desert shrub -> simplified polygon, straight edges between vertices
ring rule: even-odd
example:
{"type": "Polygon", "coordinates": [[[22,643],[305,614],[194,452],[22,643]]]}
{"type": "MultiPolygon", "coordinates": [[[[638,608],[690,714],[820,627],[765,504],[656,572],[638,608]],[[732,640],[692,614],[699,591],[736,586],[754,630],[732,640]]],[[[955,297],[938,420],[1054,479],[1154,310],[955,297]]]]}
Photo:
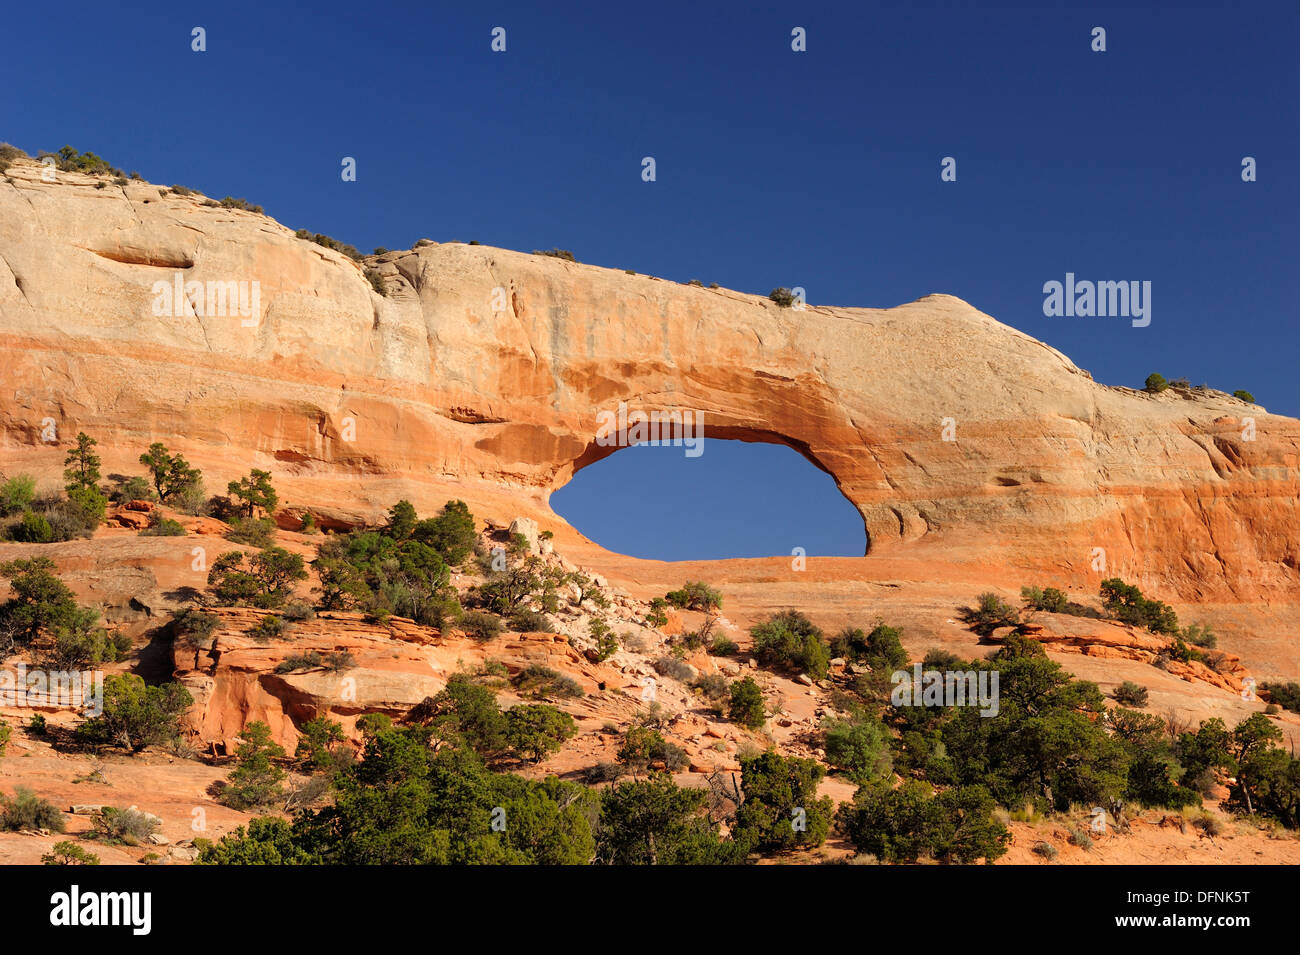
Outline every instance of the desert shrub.
{"type": "Polygon", "coordinates": [[[689,761],[687,755],[683,749],[666,741],[659,731],[645,726],[634,725],[628,729],[617,755],[618,761],[641,771],[656,763],[662,763],[665,770],[675,772],[685,768],[689,761]]]}
{"type": "Polygon", "coordinates": [[[324,664],[327,669],[334,673],[340,673],[355,668],[357,664],[354,655],[349,651],[344,650],[329,653],[325,655],[324,664]]]}
{"type": "Polygon", "coordinates": [[[846,628],[830,641],[830,655],[868,664],[874,670],[891,672],[907,665],[909,657],[901,642],[901,630],[879,622],[869,633],[865,633],[859,628],[846,628]]]}
{"type": "Polygon", "coordinates": [[[152,443],[147,452],[141,455],[139,461],[147,468],[159,501],[166,503],[185,492],[198,486],[201,482],[202,476],[199,470],[190,466],[180,454],[172,455],[161,442],[152,443]]]}
{"type": "Polygon", "coordinates": [[[1182,631],[1181,638],[1188,643],[1201,649],[1212,650],[1217,647],[1217,638],[1210,626],[1203,626],[1199,624],[1190,624],[1182,631]]]}
{"type": "Polygon", "coordinates": [[[667,599],[660,597],[656,597],[651,600],[646,616],[646,621],[651,627],[658,628],[664,626],[667,622],[668,618],[665,610],[668,605],[667,599]]]}
{"type": "Polygon", "coordinates": [[[1159,373],[1152,373],[1147,378],[1144,385],[1144,390],[1149,393],[1153,394],[1162,392],[1168,389],[1170,386],[1169,382],[1159,373]]]}
{"type": "Polygon", "coordinates": [[[1260,688],[1269,700],[1289,710],[1300,712],[1300,683],[1292,681],[1284,684],[1279,682],[1264,682],[1260,688]]]}
{"type": "Polygon", "coordinates": [[[567,713],[547,704],[518,704],[505,713],[505,739],[509,746],[521,757],[537,762],[558,751],[565,741],[577,733],[577,722],[567,713]]]}
{"type": "Polygon", "coordinates": [[[95,837],[109,843],[133,846],[144,844],[160,827],[160,821],[157,817],[134,808],[125,808],[105,806],[93,821],[95,837]]]}
{"type": "Polygon", "coordinates": [[[120,504],[135,500],[152,501],[156,496],[154,489],[142,476],[132,476],[119,484],[110,492],[110,500],[115,503],[120,504]]]}
{"type": "Polygon", "coordinates": [[[227,196],[218,202],[222,208],[248,211],[257,214],[264,214],[263,206],[250,204],[246,199],[227,196]]]}
{"type": "Polygon", "coordinates": [[[373,268],[366,268],[364,274],[367,281],[375,292],[380,295],[386,297],[387,293],[386,283],[383,275],[380,270],[373,268]]]}
{"type": "Polygon", "coordinates": [[[497,753],[506,746],[506,719],[490,689],[476,684],[464,674],[456,674],[449,679],[444,689],[408,714],[408,720],[417,721],[431,726],[438,737],[447,740],[460,740],[482,756],[497,753]]]}
{"type": "Polygon", "coordinates": [[[706,699],[715,703],[728,701],[730,697],[730,682],[720,673],[701,675],[690,685],[706,699]]]}
{"type": "Polygon", "coordinates": [[[301,725],[301,733],[293,757],[305,772],[333,772],[352,761],[352,752],[344,745],[345,737],[341,724],[323,717],[317,717],[301,725]]]}
{"type": "Polygon", "coordinates": [[[229,778],[227,787],[221,791],[220,800],[225,805],[238,809],[256,809],[266,807],[282,799],[284,794],[281,784],[288,774],[275,762],[286,757],[284,749],[272,741],[269,726],[258,720],[246,724],[240,735],[242,741],[236,749],[236,765],[229,778]]]}
{"type": "Polygon", "coordinates": [[[1253,404],[1254,404],[1256,400],[1254,395],[1250,392],[1245,390],[1234,390],[1232,395],[1240,400],[1253,404]]]}
{"type": "Polygon", "coordinates": [[[316,611],[308,602],[301,600],[290,600],[282,612],[283,618],[288,621],[299,622],[311,619],[316,616],[316,611]]]}
{"type": "Polygon", "coordinates": [[[1050,587],[1042,589],[1035,587],[1024,587],[1021,591],[1022,602],[1031,609],[1044,612],[1059,613],[1065,613],[1069,603],[1067,595],[1059,589],[1050,587]]]}
{"type": "Polygon", "coordinates": [[[655,670],[658,674],[675,680],[682,683],[689,683],[697,674],[691,666],[671,656],[665,656],[657,659],[654,663],[655,670]]]}
{"type": "Polygon", "coordinates": [[[741,863],[745,854],[744,845],[719,837],[716,824],[705,813],[707,792],[679,787],[667,773],[654,773],[647,779],[628,782],[607,788],[601,793],[599,834],[596,849],[596,859],[599,863],[613,865],[712,865],[741,863]]]}
{"type": "Polygon", "coordinates": [[[970,864],[982,858],[990,862],[1005,854],[1011,835],[994,816],[995,802],[982,786],[967,786],[950,789],[935,798],[924,783],[912,779],[895,790],[886,785],[864,786],[858,790],[852,802],[841,806],[837,817],[848,838],[859,851],[869,852],[885,862],[912,862],[927,856],[944,862],[970,864]]]}
{"type": "MultiPolygon", "coordinates": [[[[60,628],[84,625],[87,619],[86,614],[77,604],[71,591],[55,574],[56,564],[46,556],[27,559],[18,559],[0,564],[0,577],[9,578],[11,595],[0,607],[0,630],[4,631],[11,643],[27,643],[44,633],[56,633],[60,628]]],[[[13,649],[12,645],[0,649],[6,652],[13,649]]]]}
{"type": "Polygon", "coordinates": [[[890,751],[892,736],[880,721],[860,713],[848,719],[830,719],[823,724],[824,747],[827,764],[842,771],[853,781],[860,785],[883,781],[891,776],[893,769],[890,751]]]}
{"type": "Polygon", "coordinates": [[[1048,861],[1052,861],[1056,859],[1058,855],[1058,851],[1054,845],[1044,841],[1036,842],[1031,851],[1048,861]]]}
{"type": "Polygon", "coordinates": [[[576,698],[586,695],[577,681],[548,667],[537,664],[530,664],[514,677],[513,684],[519,693],[539,698],[547,697],[576,698]]]}
{"type": "Polygon", "coordinates": [[[461,629],[469,636],[482,642],[486,642],[500,635],[502,628],[500,618],[492,614],[480,612],[467,612],[461,617],[460,624],[461,629]]]}
{"type": "Polygon", "coordinates": [[[732,683],[730,690],[730,704],[728,716],[731,720],[749,729],[760,729],[766,721],[766,710],[761,690],[758,685],[752,678],[747,676],[740,680],[732,683]]]}
{"type": "Polygon", "coordinates": [[[423,519],[417,522],[412,531],[412,536],[435,550],[449,566],[459,566],[473,550],[476,539],[475,521],[466,504],[459,500],[452,500],[445,503],[437,517],[423,519]]]}
{"type": "Polygon", "coordinates": [[[213,562],[207,580],[218,602],[224,605],[247,605],[264,609],[275,609],[283,606],[291,595],[294,584],[308,578],[302,556],[278,547],[269,547],[250,556],[236,550],[221,555],[213,562]]]}
{"type": "Polygon", "coordinates": [[[1019,611],[993,592],[985,592],[978,596],[975,608],[963,608],[959,615],[971,630],[982,637],[989,638],[995,630],[1005,627],[1017,625],[1020,621],[1019,611]]]}
{"type": "Polygon", "coordinates": [[[169,537],[186,536],[187,532],[183,526],[174,519],[162,517],[156,514],[148,527],[140,531],[140,536],[164,536],[169,537]]]}
{"type": "Polygon", "coordinates": [[[72,841],[66,840],[54,843],[50,852],[42,855],[41,860],[42,865],[100,865],[100,860],[99,856],[86,850],[72,841]]]}
{"type": "Polygon", "coordinates": [[[54,804],[38,796],[28,788],[18,786],[11,798],[0,793],[0,828],[11,831],[44,829],[61,833],[65,831],[66,826],[63,814],[54,804]]]}
{"type": "Polygon", "coordinates": [[[719,635],[714,637],[707,651],[712,655],[723,657],[734,655],[739,652],[739,646],[736,642],[725,636],[719,635]]]}
{"type": "MultiPolygon", "coordinates": [[[[44,737],[48,732],[48,725],[45,716],[39,713],[33,715],[28,722],[28,730],[32,735],[44,737]]],[[[3,746],[0,746],[0,756],[4,751],[3,746]]]]}
{"type": "Polygon", "coordinates": [[[255,626],[248,631],[249,635],[257,641],[267,641],[279,638],[284,635],[288,625],[282,617],[274,614],[270,614],[261,618],[255,626]]]}
{"type": "Polygon", "coordinates": [[[310,650],[303,653],[287,657],[276,666],[275,673],[280,674],[287,674],[324,666],[324,659],[318,651],[310,650]]]}
{"type": "Polygon", "coordinates": [[[271,546],[276,532],[275,522],[269,518],[252,518],[245,516],[236,516],[231,519],[230,528],[224,535],[226,539],[232,542],[260,548],[265,548],[271,546]]]}
{"type": "Polygon", "coordinates": [[[1069,831],[1069,839],[1070,843],[1087,851],[1093,848],[1094,842],[1088,833],[1076,827],[1071,827],[1069,831]]]}
{"type": "Polygon", "coordinates": [[[22,511],[31,505],[35,497],[35,489],[36,483],[33,476],[26,474],[18,474],[4,480],[0,485],[0,516],[7,516],[22,511]]]}
{"type": "Polygon", "coordinates": [[[513,613],[510,618],[510,627],[517,632],[534,632],[555,633],[555,628],[545,614],[531,609],[521,608],[513,613]]]}
{"type": "Polygon", "coordinates": [[[199,648],[206,649],[210,647],[213,635],[221,622],[217,616],[192,608],[187,608],[174,615],[172,623],[174,635],[179,639],[184,639],[189,645],[199,648]]]}
{"type": "Polygon", "coordinates": [[[602,761],[584,769],[582,776],[584,783],[590,787],[604,783],[614,782],[628,774],[626,768],[618,763],[602,761]]]}
{"type": "Polygon", "coordinates": [[[68,671],[81,670],[88,666],[116,662],[124,657],[131,649],[131,640],[125,633],[109,634],[101,628],[79,625],[71,628],[60,628],[55,635],[53,643],[42,650],[38,658],[40,663],[45,669],[53,671],[68,671]]]}
{"type": "Polygon", "coordinates": [[[772,290],[768,297],[772,301],[782,308],[790,308],[794,303],[795,297],[791,289],[784,287],[779,287],[772,290]]]}
{"type": "Polygon", "coordinates": [[[1180,631],[1175,611],[1163,602],[1146,598],[1136,586],[1126,584],[1120,578],[1111,578],[1101,582],[1100,594],[1107,611],[1122,622],[1143,627],[1153,632],[1177,636],[1180,631]]]}
{"type": "Polygon", "coordinates": [[[28,543],[50,543],[54,538],[54,534],[49,522],[44,516],[38,513],[29,510],[23,512],[20,521],[11,528],[10,537],[13,541],[28,543]]]}
{"type": "Polygon", "coordinates": [[[1148,689],[1132,681],[1125,681],[1114,690],[1114,696],[1117,702],[1129,707],[1142,707],[1146,705],[1148,700],[1148,689]]]}
{"type": "Polygon", "coordinates": [[[436,549],[418,538],[419,524],[409,539],[399,540],[385,531],[357,532],[321,543],[313,565],[320,581],[321,605],[326,609],[360,609],[378,618],[394,615],[406,616],[423,625],[442,628],[459,617],[460,608],[455,589],[450,584],[450,569],[436,549]]]}
{"type": "Polygon", "coordinates": [[[767,665],[806,673],[815,680],[822,679],[828,674],[830,655],[821,630],[799,611],[787,610],[774,615],[771,619],[750,629],[755,655],[767,665]]]}
{"type": "Polygon", "coordinates": [[[548,250],[533,250],[533,254],[551,257],[559,258],[569,262],[577,262],[571,251],[555,248],[548,250]]]}
{"type": "Polygon", "coordinates": [[[741,759],[743,801],[737,811],[734,829],[735,840],[753,850],[774,851],[814,847],[822,844],[828,834],[833,814],[833,804],[830,797],[817,797],[817,788],[826,771],[815,760],[781,756],[772,750],[757,756],[741,759]]]}
{"type": "Polygon", "coordinates": [[[667,602],[681,609],[696,610],[706,612],[722,608],[722,597],[719,591],[705,583],[688,581],[680,590],[669,592],[666,597],[667,602]]]}
{"type": "Polygon", "coordinates": [[[133,752],[176,738],[180,735],[180,717],[194,701],[187,689],[178,683],[149,686],[138,676],[131,674],[113,674],[104,680],[102,713],[80,725],[76,731],[78,737],[90,742],[116,745],[133,752]]]}

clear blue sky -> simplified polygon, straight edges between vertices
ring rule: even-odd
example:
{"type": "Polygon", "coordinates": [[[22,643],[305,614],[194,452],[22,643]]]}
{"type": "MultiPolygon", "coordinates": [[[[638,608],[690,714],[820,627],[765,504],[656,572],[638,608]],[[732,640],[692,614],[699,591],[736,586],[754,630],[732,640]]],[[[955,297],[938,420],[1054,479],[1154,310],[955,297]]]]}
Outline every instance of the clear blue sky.
{"type": "MultiPolygon", "coordinates": [[[[470,240],[516,249],[568,247],[583,261],[763,293],[778,285],[804,286],[812,303],[889,306],[933,292],[949,292],[1061,349],[1102,382],[1139,385],[1152,369],[1230,390],[1246,387],[1270,410],[1300,414],[1296,321],[1300,290],[1300,138],[1298,134],[1300,7],[1293,0],[1232,3],[783,3],[523,4],[325,3],[133,4],[119,12],[96,4],[9,4],[1,33],[0,137],[33,152],[71,144],[154,181],[249,198],[286,225],[324,232],[363,248],[408,246],[421,237],[470,240]],[[1152,281],[1152,325],[1138,330],[1122,319],[1044,318],[1042,284],[1070,271],[1082,278],[1152,281]],[[941,157],[957,158],[957,182],[939,182],[941,157]],[[358,182],[340,181],[341,157],[357,157],[358,182]],[[190,52],[191,27],[207,28],[207,53],[190,52]],[[1241,182],[1242,156],[1258,160],[1258,182],[1241,182]],[[790,51],[792,27],[807,28],[807,53],[790,51]],[[641,182],[641,157],[656,157],[658,181],[641,182]],[[1107,28],[1107,52],[1091,52],[1092,27],[1107,28]],[[506,28],[507,52],[489,50],[494,26],[506,28]]],[[[614,475],[615,457],[578,475],[562,511],[593,539],[642,556],[715,556],[789,552],[788,534],[765,535],[764,515],[777,505],[809,529],[809,553],[860,553],[863,531],[812,465],[784,468],[781,448],[758,463],[715,442],[705,457],[767,487],[770,500],[749,503],[727,483],[702,483],[694,461],[674,454],[667,469],[614,475]],[[670,507],[654,530],[628,533],[628,500],[711,494],[703,516],[679,522],[671,555],[651,536],[679,516],[670,507]]]]}

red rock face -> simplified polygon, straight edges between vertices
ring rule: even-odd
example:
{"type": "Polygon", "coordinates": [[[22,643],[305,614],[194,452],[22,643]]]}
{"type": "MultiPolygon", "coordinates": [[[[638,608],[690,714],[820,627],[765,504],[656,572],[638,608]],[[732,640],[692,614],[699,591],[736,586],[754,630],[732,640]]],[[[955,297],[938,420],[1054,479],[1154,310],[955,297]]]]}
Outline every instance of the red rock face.
{"type": "Polygon", "coordinates": [[[1158,397],[1098,384],[1057,351],[949,296],[935,295],[893,309],[781,308],[764,299],[480,246],[434,244],[372,260],[387,281],[388,297],[374,293],[357,264],[253,213],[213,208],[139,182],[103,191],[74,173],[44,184],[34,163],[18,162],[0,191],[0,338],[9,360],[0,408],[0,465],[57,480],[66,446],[80,429],[100,438],[106,471],[138,472],[135,457],[152,441],[161,440],[204,469],[211,491],[254,466],[273,471],[288,508],[311,508],[321,526],[348,526],[407,496],[425,511],[458,496],[489,517],[533,516],[572,541],[578,538],[547,506],[548,493],[613,450],[596,442],[602,415],[619,409],[698,414],[708,438],[785,442],[831,474],[862,515],[872,555],[924,557],[946,565],[999,566],[1093,590],[1102,577],[1121,576],[1171,600],[1292,602],[1300,588],[1300,423],[1222,394],[1168,391],[1158,397]],[[231,285],[224,315],[205,314],[225,282],[231,285]],[[250,312],[239,315],[239,291],[254,284],[250,312]]]}

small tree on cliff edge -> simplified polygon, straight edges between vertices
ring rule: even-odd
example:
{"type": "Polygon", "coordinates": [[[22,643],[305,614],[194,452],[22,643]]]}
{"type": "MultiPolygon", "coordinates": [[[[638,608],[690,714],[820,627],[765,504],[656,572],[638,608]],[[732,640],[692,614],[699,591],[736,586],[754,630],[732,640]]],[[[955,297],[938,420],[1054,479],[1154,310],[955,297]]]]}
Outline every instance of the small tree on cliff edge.
{"type": "Polygon", "coordinates": [[[252,469],[249,476],[228,483],[227,490],[230,495],[242,502],[241,506],[246,510],[246,515],[251,519],[258,509],[269,515],[278,503],[278,496],[271,483],[271,476],[269,472],[257,469],[252,469]]]}
{"type": "Polygon", "coordinates": [[[199,470],[190,466],[181,455],[171,455],[164,444],[157,442],[151,444],[147,452],[141,455],[139,460],[149,471],[159,499],[163,503],[197,486],[202,476],[199,470]]]}

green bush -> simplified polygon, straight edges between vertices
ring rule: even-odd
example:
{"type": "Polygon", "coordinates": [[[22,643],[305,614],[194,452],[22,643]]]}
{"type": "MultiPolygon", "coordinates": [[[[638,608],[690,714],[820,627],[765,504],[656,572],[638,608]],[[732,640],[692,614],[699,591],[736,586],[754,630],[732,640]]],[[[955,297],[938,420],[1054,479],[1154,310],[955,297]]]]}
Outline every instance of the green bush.
{"type": "Polygon", "coordinates": [[[134,808],[125,808],[105,806],[93,822],[95,837],[106,842],[131,846],[138,846],[147,843],[150,837],[157,832],[160,826],[160,821],[157,817],[134,808]]]}
{"type": "Polygon", "coordinates": [[[984,592],[977,597],[977,606],[973,608],[963,608],[960,612],[961,618],[973,632],[984,638],[989,638],[998,629],[1019,624],[1020,620],[1019,611],[993,592],[984,592]]]}
{"type": "Polygon", "coordinates": [[[730,690],[730,705],[728,716],[733,722],[750,729],[760,729],[766,721],[766,710],[761,690],[756,682],[747,676],[742,679],[732,683],[730,690]]]}
{"type": "Polygon", "coordinates": [[[387,296],[387,289],[384,277],[380,270],[373,268],[366,268],[364,274],[365,278],[376,293],[382,296],[387,296]]]}
{"type": "Polygon", "coordinates": [[[208,582],[218,602],[227,606],[246,605],[264,609],[276,609],[284,606],[291,595],[294,584],[308,578],[302,556],[278,547],[269,547],[250,556],[238,551],[222,554],[213,562],[208,575],[208,582]]]}
{"type": "Polygon", "coordinates": [[[148,687],[141,678],[133,674],[114,674],[105,678],[103,693],[103,713],[78,726],[75,734],[90,742],[116,745],[133,752],[176,738],[180,735],[180,718],[194,701],[187,689],[176,683],[148,687]]]}
{"type": "Polygon", "coordinates": [[[264,517],[260,518],[252,518],[244,516],[237,516],[232,518],[229,529],[224,536],[229,541],[259,548],[266,548],[272,545],[276,531],[276,524],[272,519],[264,517]]]}
{"type": "Polygon", "coordinates": [[[219,204],[222,208],[248,211],[259,215],[264,213],[263,207],[259,205],[254,205],[242,198],[236,198],[228,196],[220,200],[219,204]]]}
{"type": "Polygon", "coordinates": [[[42,865],[100,865],[100,858],[95,854],[87,851],[72,841],[66,840],[54,843],[49,853],[42,855],[41,860],[42,865]]]}
{"type": "Polygon", "coordinates": [[[722,608],[722,597],[719,591],[705,583],[688,581],[682,589],[665,594],[667,602],[680,609],[695,610],[706,612],[722,608]]]}
{"type": "Polygon", "coordinates": [[[821,630],[799,611],[788,610],[776,614],[768,621],[754,626],[750,630],[755,655],[767,665],[807,673],[814,681],[825,678],[829,669],[830,655],[821,630]]]}
{"type": "Polygon", "coordinates": [[[665,771],[674,772],[684,769],[689,763],[687,755],[683,749],[666,741],[657,730],[645,726],[635,725],[628,728],[617,756],[618,762],[629,765],[641,773],[649,766],[656,763],[662,763],[665,771]]]}
{"type": "Polygon", "coordinates": [[[1291,711],[1300,712],[1300,683],[1292,681],[1284,684],[1279,682],[1265,682],[1260,687],[1267,699],[1291,711]]]}
{"type": "Polygon", "coordinates": [[[656,673],[682,683],[688,683],[697,676],[696,671],[691,666],[672,656],[664,656],[655,660],[654,667],[656,673]]]}
{"type": "Polygon", "coordinates": [[[249,630],[248,634],[257,641],[263,642],[282,637],[285,633],[288,626],[283,618],[274,614],[270,614],[261,618],[256,625],[249,630]]]}
{"type": "Polygon", "coordinates": [[[568,698],[578,698],[585,695],[577,681],[548,667],[537,664],[530,664],[514,677],[513,683],[519,693],[537,698],[551,697],[568,698]]]}
{"type": "Polygon", "coordinates": [[[754,757],[741,759],[743,801],[737,811],[734,832],[735,839],[751,850],[778,851],[819,846],[825,841],[833,817],[833,801],[828,797],[817,797],[817,788],[826,771],[814,760],[782,756],[771,750],[754,757]]]}
{"type": "Polygon", "coordinates": [[[1132,681],[1125,681],[1114,690],[1114,696],[1117,702],[1129,707],[1142,707],[1146,705],[1148,700],[1148,689],[1132,681]]]}
{"type": "Polygon", "coordinates": [[[1170,386],[1169,382],[1159,373],[1153,373],[1145,380],[1144,390],[1152,394],[1159,393],[1167,390],[1170,386]]]}
{"type": "Polygon", "coordinates": [[[517,632],[533,633],[531,632],[554,633],[555,629],[547,616],[543,613],[529,609],[518,609],[510,617],[510,628],[517,632]]]}
{"type": "Polygon", "coordinates": [[[1184,629],[1181,636],[1183,640],[1192,645],[1202,649],[1211,650],[1217,648],[1217,638],[1210,626],[1204,626],[1197,624],[1191,624],[1184,629]]]}
{"type": "Polygon", "coordinates": [[[1106,610],[1121,622],[1144,627],[1153,632],[1177,636],[1180,632],[1176,613],[1166,603],[1145,598],[1138,587],[1124,583],[1120,578],[1111,578],[1101,582],[1100,593],[1106,610]]]}
{"type": "Polygon", "coordinates": [[[275,672],[282,675],[322,667],[325,661],[318,651],[309,650],[301,654],[297,654],[287,657],[276,666],[275,672]]]}
{"type": "Polygon", "coordinates": [[[29,510],[23,513],[20,521],[11,529],[10,536],[12,540],[27,543],[48,543],[52,541],[54,536],[52,529],[48,520],[42,515],[29,510]]]}
{"type": "Polygon", "coordinates": [[[220,800],[225,805],[238,809],[257,809],[269,806],[283,799],[284,793],[281,784],[288,774],[275,762],[285,757],[285,750],[271,740],[270,727],[258,720],[246,724],[240,735],[242,740],[236,750],[236,765],[229,778],[227,787],[221,791],[220,800]]]}
{"type": "Polygon", "coordinates": [[[171,537],[186,536],[187,532],[183,526],[174,519],[161,517],[156,514],[148,527],[140,531],[140,536],[158,536],[171,537]]]}
{"type": "Polygon", "coordinates": [[[537,762],[558,751],[565,741],[577,733],[577,722],[567,713],[547,704],[518,704],[505,713],[505,739],[509,746],[522,758],[537,762]]]}
{"type": "Polygon", "coordinates": [[[63,814],[54,804],[38,796],[29,789],[18,786],[11,798],[0,793],[0,828],[11,831],[44,829],[60,833],[65,832],[66,826],[63,814]]]}
{"type": "Polygon", "coordinates": [[[0,517],[7,516],[24,510],[30,506],[35,497],[35,489],[36,483],[33,476],[26,474],[18,474],[3,481],[0,485],[0,517]]]}
{"type": "Polygon", "coordinates": [[[1253,404],[1256,402],[1255,396],[1251,392],[1244,390],[1236,390],[1232,393],[1234,398],[1253,404]]]}
{"type": "Polygon", "coordinates": [[[502,628],[500,618],[492,614],[480,612],[467,612],[462,617],[459,624],[462,630],[469,636],[481,642],[487,642],[500,635],[502,628]]]}
{"type": "Polygon", "coordinates": [[[982,786],[964,786],[950,789],[935,797],[925,783],[911,779],[895,790],[883,785],[864,786],[858,790],[852,802],[842,805],[837,817],[849,840],[861,852],[868,852],[888,863],[910,863],[922,858],[932,858],[945,863],[971,864],[981,859],[991,862],[1005,854],[1011,835],[994,816],[995,802],[982,786]]]}
{"type": "Polygon", "coordinates": [[[784,287],[779,287],[772,290],[768,297],[779,306],[783,308],[790,308],[794,303],[795,297],[791,289],[784,287]]]}
{"type": "Polygon", "coordinates": [[[551,257],[559,258],[569,262],[577,262],[571,251],[555,248],[548,250],[533,250],[533,254],[551,257]]]}
{"type": "Polygon", "coordinates": [[[892,776],[893,768],[890,753],[892,738],[882,723],[865,715],[856,715],[848,719],[830,719],[823,724],[824,746],[827,764],[844,772],[850,780],[861,785],[885,780],[892,776]]]}

